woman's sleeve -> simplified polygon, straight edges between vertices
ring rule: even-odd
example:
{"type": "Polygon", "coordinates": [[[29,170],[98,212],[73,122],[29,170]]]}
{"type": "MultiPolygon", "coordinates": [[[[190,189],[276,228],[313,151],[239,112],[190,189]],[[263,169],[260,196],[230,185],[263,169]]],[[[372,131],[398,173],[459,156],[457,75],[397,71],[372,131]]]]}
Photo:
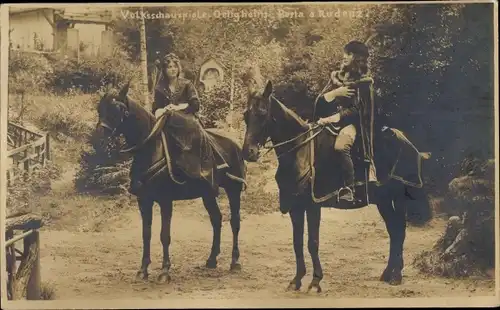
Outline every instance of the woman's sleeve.
{"type": "Polygon", "coordinates": [[[188,82],[186,86],[186,97],[188,105],[188,106],[184,111],[184,112],[192,114],[197,113],[200,109],[200,102],[199,98],[198,93],[192,82],[188,82]]]}
{"type": "Polygon", "coordinates": [[[157,100],[158,102],[158,96],[156,90],[153,90],[153,97],[152,108],[151,112],[154,114],[157,109],[159,108],[158,105],[157,100]]]}
{"type": "Polygon", "coordinates": [[[152,113],[154,114],[157,109],[165,107],[165,100],[163,95],[159,90],[155,89],[154,91],[154,95],[152,105],[152,113]]]}

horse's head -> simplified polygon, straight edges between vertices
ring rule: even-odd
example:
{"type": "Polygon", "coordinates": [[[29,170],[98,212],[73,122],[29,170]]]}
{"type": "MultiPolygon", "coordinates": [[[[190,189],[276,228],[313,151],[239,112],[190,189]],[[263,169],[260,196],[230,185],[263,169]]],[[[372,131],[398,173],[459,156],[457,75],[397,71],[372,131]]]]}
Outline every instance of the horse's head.
{"type": "Polygon", "coordinates": [[[122,129],[121,126],[125,118],[129,116],[129,109],[128,94],[130,83],[127,83],[118,93],[106,92],[101,98],[97,106],[98,114],[98,122],[96,128],[96,132],[102,137],[110,137],[116,134],[120,134],[122,129]]]}
{"type": "Polygon", "coordinates": [[[246,130],[243,148],[243,155],[245,160],[252,162],[258,161],[259,155],[260,147],[263,146],[269,137],[270,133],[269,127],[272,120],[271,111],[272,101],[271,95],[273,91],[272,83],[268,81],[263,91],[259,90],[249,90],[247,106],[247,109],[244,113],[244,120],[246,124],[246,130]]]}

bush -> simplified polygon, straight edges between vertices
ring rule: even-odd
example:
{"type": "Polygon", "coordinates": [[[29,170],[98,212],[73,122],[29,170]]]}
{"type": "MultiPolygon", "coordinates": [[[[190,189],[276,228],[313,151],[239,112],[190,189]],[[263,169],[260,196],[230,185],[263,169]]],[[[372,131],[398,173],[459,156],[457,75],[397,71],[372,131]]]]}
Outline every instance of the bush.
{"type": "Polygon", "coordinates": [[[112,57],[90,58],[84,58],[79,60],[72,58],[62,58],[55,61],[54,66],[54,74],[50,81],[50,85],[55,92],[70,92],[77,89],[85,93],[94,93],[104,88],[110,84],[115,86],[123,84],[132,79],[138,80],[140,72],[137,66],[127,60],[120,57],[112,57]]]}
{"type": "Polygon", "coordinates": [[[55,300],[56,298],[56,291],[55,287],[53,283],[42,282],[41,285],[40,299],[43,300],[55,300]]]}
{"type": "MultiPolygon", "coordinates": [[[[205,127],[210,128],[219,128],[224,126],[227,121],[227,117],[229,112],[230,104],[231,83],[229,79],[216,85],[212,89],[202,92],[200,95],[201,106],[200,107],[200,118],[205,127]]],[[[233,107],[235,110],[242,105],[239,94],[241,93],[242,86],[234,82],[233,107]]]]}
{"type": "Polygon", "coordinates": [[[37,54],[33,54],[19,51],[11,50],[9,54],[9,93],[22,93],[28,90],[31,94],[45,89],[49,82],[49,78],[53,71],[51,63],[45,56],[37,54]]]}
{"type": "Polygon", "coordinates": [[[81,152],[80,168],[75,177],[75,187],[77,191],[84,193],[102,194],[111,195],[126,193],[129,182],[129,170],[130,166],[129,155],[120,153],[118,146],[122,145],[121,139],[117,137],[109,139],[108,147],[104,145],[94,132],[82,153],[81,152]]]}
{"type": "Polygon", "coordinates": [[[453,207],[446,210],[448,214],[454,214],[450,218],[444,234],[436,243],[433,249],[420,253],[414,263],[423,272],[448,277],[465,277],[473,275],[486,275],[488,270],[494,267],[495,250],[494,181],[495,161],[491,160],[482,162],[475,160],[466,159],[462,166],[464,175],[455,178],[449,185],[449,200],[448,205],[453,207]]]}
{"type": "MultiPolygon", "coordinates": [[[[38,197],[44,196],[51,191],[51,183],[61,175],[61,168],[53,163],[49,162],[47,166],[43,168],[35,170],[30,174],[17,169],[16,174],[21,176],[16,181],[7,188],[7,196],[6,207],[8,215],[31,213],[41,213],[41,206],[38,197]]],[[[46,220],[47,214],[39,214],[46,220]]]]}

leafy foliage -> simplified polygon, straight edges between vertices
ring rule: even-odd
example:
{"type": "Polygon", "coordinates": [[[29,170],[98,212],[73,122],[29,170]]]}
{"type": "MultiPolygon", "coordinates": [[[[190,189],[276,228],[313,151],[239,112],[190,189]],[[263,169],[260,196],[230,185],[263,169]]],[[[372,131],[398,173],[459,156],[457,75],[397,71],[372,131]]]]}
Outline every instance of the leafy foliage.
{"type": "Polygon", "coordinates": [[[119,146],[124,142],[118,137],[111,138],[107,141],[101,140],[99,136],[94,133],[89,140],[85,148],[81,153],[80,168],[75,177],[75,187],[79,192],[97,194],[107,194],[109,195],[122,194],[126,192],[129,180],[128,172],[130,167],[129,155],[120,153],[119,146]]]}
{"type": "Polygon", "coordinates": [[[48,85],[50,76],[53,72],[53,69],[49,60],[42,55],[25,53],[14,51],[9,52],[9,92],[14,93],[21,93],[28,90],[32,94],[40,91],[48,85]]]}
{"type": "Polygon", "coordinates": [[[94,93],[104,88],[110,84],[114,86],[123,84],[132,79],[137,81],[139,78],[139,73],[138,66],[131,63],[127,60],[119,57],[111,56],[110,57],[88,58],[84,58],[79,60],[72,58],[66,58],[60,59],[54,63],[54,71],[50,85],[55,92],[67,92],[76,89],[84,93],[94,93]]]}
{"type": "MultiPolygon", "coordinates": [[[[61,174],[61,168],[56,164],[49,162],[46,167],[34,170],[31,174],[19,169],[14,172],[21,177],[7,187],[7,199],[6,204],[7,214],[40,213],[41,207],[38,197],[44,196],[51,191],[52,181],[58,178],[61,174]]],[[[50,220],[47,214],[39,214],[46,220],[50,220]]]]}
{"type": "MultiPolygon", "coordinates": [[[[201,115],[207,126],[225,127],[232,85],[230,81],[232,70],[234,74],[233,97],[234,119],[238,119],[245,106],[246,94],[239,77],[248,62],[257,64],[265,77],[273,82],[276,96],[303,117],[310,120],[313,101],[328,81],[330,72],[338,67],[344,45],[352,39],[364,41],[371,36],[371,73],[375,79],[376,99],[383,108],[387,124],[405,131],[419,149],[432,152],[432,159],[426,163],[426,183],[435,186],[435,191],[443,191],[459,170],[459,160],[469,153],[481,151],[486,158],[493,157],[493,119],[491,115],[493,98],[493,60],[491,4],[386,4],[360,5],[356,4],[288,5],[217,5],[173,7],[149,7],[143,9],[149,14],[170,14],[171,18],[145,19],[149,67],[153,66],[157,57],[172,52],[178,54],[185,70],[185,76],[198,84],[200,67],[210,57],[217,59],[224,67],[226,80],[209,92],[201,92],[202,108],[201,115]]],[[[118,18],[114,23],[114,30],[123,53],[106,59],[82,59],[80,63],[66,59],[55,59],[53,70],[45,65],[45,60],[11,60],[10,66],[22,68],[11,71],[9,83],[21,89],[27,85],[47,85],[62,91],[78,89],[88,92],[94,92],[109,82],[120,84],[133,77],[137,81],[140,51],[139,20],[132,18],[118,18]]]]}
{"type": "Polygon", "coordinates": [[[422,252],[415,259],[416,266],[423,272],[448,277],[466,277],[474,275],[484,275],[494,267],[495,253],[495,222],[494,199],[495,195],[494,182],[495,163],[493,159],[485,161],[476,158],[473,160],[465,158],[463,174],[453,179],[449,185],[449,195],[445,210],[451,217],[444,233],[432,250],[422,252]]]}

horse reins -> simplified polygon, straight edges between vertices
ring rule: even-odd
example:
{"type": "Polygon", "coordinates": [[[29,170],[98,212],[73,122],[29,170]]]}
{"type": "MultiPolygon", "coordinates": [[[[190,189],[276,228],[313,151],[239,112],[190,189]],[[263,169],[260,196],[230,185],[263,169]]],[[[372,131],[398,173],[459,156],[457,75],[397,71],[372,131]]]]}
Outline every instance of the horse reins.
{"type": "MultiPolygon", "coordinates": [[[[265,145],[270,141],[270,137],[268,137],[262,146],[264,148],[268,150],[262,156],[266,156],[268,153],[277,148],[291,143],[297,140],[305,135],[307,135],[312,131],[316,130],[316,129],[321,127],[321,130],[317,131],[317,132],[310,136],[304,141],[296,145],[290,149],[282,153],[277,154],[277,159],[284,155],[292,152],[308,143],[312,140],[318,135],[325,129],[329,131],[334,135],[339,135],[332,131],[329,127],[315,123],[311,123],[313,124],[309,124],[309,129],[290,139],[268,146],[265,145]]],[[[271,95],[269,100],[274,99],[279,102],[278,99],[271,95]]],[[[268,116],[268,122],[275,119],[268,116]]],[[[270,108],[268,114],[270,115],[270,108]]]]}
{"type": "MultiPolygon", "coordinates": [[[[120,150],[120,153],[125,153],[133,151],[138,149],[146,144],[165,123],[165,113],[160,118],[155,124],[148,137],[141,142],[129,148],[123,149],[120,150]]],[[[106,123],[102,121],[99,122],[99,125],[111,131],[111,136],[114,136],[117,130],[122,124],[123,122],[129,115],[128,107],[122,102],[113,99],[113,102],[124,108],[124,112],[121,116],[120,124],[114,129],[106,123]]],[[[176,180],[176,179],[172,173],[171,159],[168,152],[166,138],[164,133],[162,131],[162,139],[163,147],[165,154],[166,158],[165,159],[167,166],[168,171],[171,178],[174,182],[181,185],[186,182],[176,180]]],[[[147,171],[151,170],[151,168],[147,171]]]]}

